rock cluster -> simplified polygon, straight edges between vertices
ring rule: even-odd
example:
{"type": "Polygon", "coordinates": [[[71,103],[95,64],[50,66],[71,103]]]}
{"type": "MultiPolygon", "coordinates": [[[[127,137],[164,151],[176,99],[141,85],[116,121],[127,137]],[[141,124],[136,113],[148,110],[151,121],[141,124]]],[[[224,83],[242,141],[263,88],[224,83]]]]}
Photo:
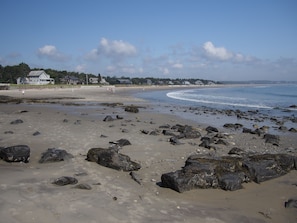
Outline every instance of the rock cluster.
{"type": "Polygon", "coordinates": [[[198,188],[219,188],[232,191],[237,190],[242,188],[242,183],[246,183],[252,181],[258,183],[281,176],[289,172],[290,170],[297,169],[297,157],[285,154],[260,154],[258,155],[253,155],[245,157],[223,156],[225,157],[205,157],[197,155],[190,156],[187,160],[184,167],[180,170],[173,172],[166,173],[161,176],[162,186],[167,187],[179,192],[182,192],[198,188]]]}

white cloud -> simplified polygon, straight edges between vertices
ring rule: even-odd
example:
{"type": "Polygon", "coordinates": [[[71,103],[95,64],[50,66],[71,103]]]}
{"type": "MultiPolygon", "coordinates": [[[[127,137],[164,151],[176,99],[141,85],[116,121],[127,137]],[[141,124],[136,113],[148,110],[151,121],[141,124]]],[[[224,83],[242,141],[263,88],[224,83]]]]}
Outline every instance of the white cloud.
{"type": "Polygon", "coordinates": [[[208,41],[209,42],[204,43],[203,48],[204,49],[207,56],[213,58],[221,60],[228,60],[232,58],[233,58],[233,54],[223,47],[215,47],[212,42],[208,41]]]}
{"type": "Polygon", "coordinates": [[[109,40],[105,38],[102,38],[99,46],[98,51],[99,55],[101,53],[107,56],[112,56],[110,57],[117,56],[132,56],[136,55],[137,52],[136,47],[129,43],[121,40],[109,40]]]}
{"type": "Polygon", "coordinates": [[[174,68],[182,69],[183,68],[183,64],[179,63],[176,63],[171,66],[174,68]]]}
{"type": "Polygon", "coordinates": [[[50,60],[63,62],[64,61],[68,60],[68,57],[62,53],[58,51],[56,47],[52,45],[46,45],[38,49],[38,53],[37,51],[38,56],[43,57],[44,57],[50,60]]]}

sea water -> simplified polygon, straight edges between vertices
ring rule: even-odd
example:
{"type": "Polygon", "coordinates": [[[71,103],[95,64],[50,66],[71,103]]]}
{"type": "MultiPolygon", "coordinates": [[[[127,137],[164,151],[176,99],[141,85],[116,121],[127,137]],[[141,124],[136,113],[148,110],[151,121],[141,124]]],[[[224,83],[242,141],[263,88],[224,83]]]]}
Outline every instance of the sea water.
{"type": "MultiPolygon", "coordinates": [[[[272,84],[270,85],[246,85],[242,86],[230,85],[228,86],[224,85],[220,86],[220,85],[209,87],[198,87],[179,90],[173,90],[145,92],[137,94],[136,96],[149,100],[155,103],[162,103],[173,106],[177,105],[189,107],[208,108],[219,110],[239,110],[244,112],[254,110],[258,111],[265,115],[281,118],[290,116],[291,117],[297,117],[297,84],[272,84]]],[[[222,126],[224,122],[237,122],[237,120],[233,120],[229,117],[221,118],[221,123],[217,117],[215,121],[213,117],[205,116],[197,120],[197,117],[181,112],[177,115],[192,119],[195,119],[199,122],[215,122],[217,125],[222,126]]],[[[294,123],[289,123],[288,127],[293,127],[297,128],[294,123]]],[[[160,108],[159,108],[160,113],[165,111],[160,108]]]]}

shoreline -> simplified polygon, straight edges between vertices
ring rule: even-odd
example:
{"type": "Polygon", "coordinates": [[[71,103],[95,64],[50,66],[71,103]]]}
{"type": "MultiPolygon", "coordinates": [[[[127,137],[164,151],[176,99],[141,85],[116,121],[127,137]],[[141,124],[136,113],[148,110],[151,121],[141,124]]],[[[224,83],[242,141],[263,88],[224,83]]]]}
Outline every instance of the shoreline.
{"type": "Polygon", "coordinates": [[[0,209],[1,218],[6,222],[37,222],[41,223],[58,222],[157,222],[275,222],[295,222],[297,218],[296,209],[284,209],[284,202],[291,198],[296,198],[296,185],[297,171],[292,171],[284,176],[267,181],[260,184],[252,183],[245,184],[243,189],[231,192],[218,189],[198,189],[180,193],[158,186],[162,174],[180,169],[184,164],[188,156],[195,154],[225,156],[232,147],[239,147],[249,152],[264,153],[283,153],[297,155],[297,140],[289,136],[280,136],[279,147],[264,142],[263,138],[256,135],[242,133],[238,130],[230,129],[219,129],[230,136],[227,139],[229,145],[216,145],[216,150],[211,150],[198,146],[201,139],[182,139],[182,145],[173,145],[168,142],[169,137],[161,134],[156,136],[143,134],[142,131],[153,131],[166,124],[171,126],[178,124],[195,126],[204,136],[207,125],[178,117],[174,114],[157,113],[155,107],[160,105],[133,97],[134,89],[119,88],[113,93],[104,89],[93,89],[28,90],[23,94],[17,90],[12,92],[0,91],[0,95],[22,98],[27,103],[13,104],[0,104],[0,122],[1,126],[0,139],[0,146],[5,147],[19,144],[31,146],[30,163],[10,163],[0,160],[0,190],[2,205],[0,209]],[[90,148],[107,148],[111,142],[122,138],[128,139],[132,144],[122,148],[121,153],[128,155],[133,160],[140,163],[142,168],[137,172],[141,178],[142,186],[132,180],[128,173],[107,168],[85,160],[87,152],[90,148]],[[42,164],[38,162],[42,153],[49,148],[62,148],[75,157],[68,161],[42,164]],[[87,191],[75,189],[71,186],[58,187],[52,184],[53,179],[63,176],[74,176],[82,183],[89,183],[93,189],[87,191]],[[129,113],[124,111],[124,105],[139,105],[139,113],[129,113]],[[23,123],[16,125],[9,124],[16,119],[22,119],[23,123]],[[102,121],[108,114],[115,119],[109,122],[102,121]],[[49,103],[41,104],[28,99],[45,100],[49,103]],[[123,119],[116,119],[118,115],[123,119]],[[35,136],[36,131],[41,134],[35,136]]]}

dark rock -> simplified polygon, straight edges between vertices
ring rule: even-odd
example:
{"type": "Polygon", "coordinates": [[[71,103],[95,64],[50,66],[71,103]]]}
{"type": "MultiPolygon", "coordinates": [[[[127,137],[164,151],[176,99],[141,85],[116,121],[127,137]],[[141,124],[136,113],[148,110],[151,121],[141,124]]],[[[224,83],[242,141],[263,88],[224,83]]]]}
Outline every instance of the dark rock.
{"type": "Polygon", "coordinates": [[[86,160],[92,162],[96,162],[98,161],[98,157],[101,153],[102,152],[107,149],[101,148],[90,148],[92,149],[88,149],[90,150],[88,151],[86,160]]]}
{"type": "Polygon", "coordinates": [[[76,125],[80,125],[81,124],[81,120],[77,120],[73,123],[76,125]]]}
{"type": "Polygon", "coordinates": [[[36,136],[42,134],[38,131],[37,131],[33,133],[33,136],[36,136]]]}
{"type": "Polygon", "coordinates": [[[172,127],[168,124],[164,124],[166,125],[159,126],[159,128],[168,128],[172,127]]]}
{"type": "Polygon", "coordinates": [[[201,139],[202,143],[198,145],[201,147],[209,149],[211,148],[211,143],[213,143],[213,139],[212,139],[208,137],[202,137],[201,139]]]}
{"type": "Polygon", "coordinates": [[[89,184],[83,183],[77,185],[73,188],[86,190],[91,190],[92,188],[89,184]]]}
{"type": "Polygon", "coordinates": [[[252,180],[258,183],[275,178],[279,177],[287,173],[291,170],[295,168],[296,162],[296,157],[284,154],[263,154],[259,155],[255,155],[248,157],[248,159],[243,161],[242,167],[247,169],[252,180]]]}
{"type": "Polygon", "coordinates": [[[62,186],[69,185],[69,184],[73,185],[78,183],[78,180],[76,178],[67,176],[64,176],[60,177],[54,180],[52,183],[53,184],[60,186],[62,186]]]}
{"type": "Polygon", "coordinates": [[[117,142],[110,142],[108,143],[114,144],[120,147],[127,146],[127,145],[131,145],[130,141],[126,139],[121,139],[119,140],[115,141],[117,142]]]}
{"type": "Polygon", "coordinates": [[[217,128],[210,126],[209,125],[206,129],[207,132],[210,133],[215,132],[219,132],[217,128]]]}
{"type": "Polygon", "coordinates": [[[252,133],[253,131],[251,129],[247,128],[243,128],[242,132],[245,133],[252,133]]]}
{"type": "Polygon", "coordinates": [[[243,172],[238,172],[240,173],[229,173],[225,174],[222,176],[218,178],[219,183],[219,187],[224,190],[228,190],[233,191],[237,190],[242,189],[242,184],[243,180],[242,180],[245,176],[243,172]]]}
{"type": "Polygon", "coordinates": [[[141,130],[141,133],[145,134],[149,134],[149,131],[147,130],[141,130]]]}
{"type": "Polygon", "coordinates": [[[275,145],[275,146],[279,146],[279,140],[280,142],[279,136],[270,134],[266,134],[264,135],[265,143],[269,143],[275,145]]]}
{"type": "Polygon", "coordinates": [[[123,119],[123,117],[118,115],[115,117],[118,119],[123,119]]]}
{"type": "Polygon", "coordinates": [[[290,132],[296,133],[297,131],[297,129],[295,128],[290,128],[289,131],[290,132]]]}
{"type": "Polygon", "coordinates": [[[176,145],[180,145],[185,143],[180,142],[178,138],[174,136],[170,138],[169,141],[171,144],[176,145]]]}
{"type": "Polygon", "coordinates": [[[160,132],[156,130],[154,130],[150,132],[149,135],[154,135],[155,136],[160,135],[160,132]]]}
{"type": "Polygon", "coordinates": [[[209,166],[200,166],[195,165],[191,166],[187,166],[189,167],[182,170],[176,170],[178,171],[162,174],[161,178],[162,186],[170,188],[180,193],[194,189],[201,188],[205,189],[206,188],[217,188],[218,186],[218,179],[215,177],[214,172],[209,166]]]}
{"type": "Polygon", "coordinates": [[[102,120],[105,122],[113,121],[115,119],[111,118],[113,117],[109,115],[107,116],[102,120]]]}
{"type": "Polygon", "coordinates": [[[132,106],[126,106],[125,109],[126,112],[137,113],[139,112],[139,110],[136,106],[130,105],[132,106]]]}
{"type": "Polygon", "coordinates": [[[8,162],[25,162],[25,163],[29,162],[30,156],[30,148],[26,145],[17,145],[8,147],[2,148],[0,148],[0,158],[8,162]]]}
{"type": "Polygon", "coordinates": [[[241,128],[244,126],[241,124],[237,123],[233,124],[231,123],[227,123],[222,126],[225,128],[231,128],[236,129],[241,128]]]}
{"type": "Polygon", "coordinates": [[[15,120],[10,122],[10,124],[19,124],[23,123],[23,120],[19,119],[17,119],[15,120]]]}
{"type": "Polygon", "coordinates": [[[132,171],[137,170],[141,168],[141,165],[133,161],[131,161],[129,156],[119,153],[115,150],[111,148],[107,149],[97,148],[93,148],[88,151],[87,158],[88,161],[96,162],[101,165],[107,167],[118,170],[127,171],[132,171]]]}
{"type": "Polygon", "coordinates": [[[183,138],[192,139],[201,137],[201,133],[196,129],[191,126],[186,125],[184,126],[179,126],[178,128],[178,132],[180,132],[180,134],[179,138],[183,138]]]}
{"type": "Polygon", "coordinates": [[[286,202],[285,203],[285,208],[297,208],[297,199],[290,199],[286,202]]]}
{"type": "Polygon", "coordinates": [[[235,147],[231,149],[228,153],[230,155],[237,155],[241,156],[245,155],[245,151],[237,147],[235,147]]]}
{"type": "Polygon", "coordinates": [[[49,148],[46,152],[42,153],[41,160],[40,158],[39,163],[57,162],[62,161],[68,160],[74,157],[73,156],[73,155],[69,153],[64,150],[61,149],[49,148]]]}
{"type": "Polygon", "coordinates": [[[286,174],[293,169],[297,169],[297,157],[284,154],[262,154],[260,155],[254,155],[242,158],[229,156],[219,157],[204,157],[197,155],[193,155],[188,158],[183,168],[174,172],[166,173],[161,176],[162,186],[170,188],[179,192],[183,192],[189,190],[197,188],[215,188],[219,187],[225,190],[237,190],[242,188],[242,183],[246,183],[252,180],[258,183],[286,174]]]}
{"type": "Polygon", "coordinates": [[[99,155],[97,163],[103,166],[118,170],[128,171],[132,171],[137,170],[141,168],[140,164],[137,163],[133,161],[131,161],[129,156],[115,152],[116,151],[108,149],[104,151],[99,155]]]}
{"type": "Polygon", "coordinates": [[[226,146],[230,144],[226,141],[222,139],[220,139],[215,143],[217,144],[226,145],[226,146]]]}
{"type": "Polygon", "coordinates": [[[163,135],[170,136],[175,136],[175,134],[171,131],[166,129],[165,128],[162,132],[163,135]]]}
{"type": "Polygon", "coordinates": [[[63,122],[64,123],[68,123],[70,121],[68,119],[64,119],[63,122]]]}
{"type": "Polygon", "coordinates": [[[12,131],[5,131],[4,134],[14,134],[14,132],[12,131]]]}

